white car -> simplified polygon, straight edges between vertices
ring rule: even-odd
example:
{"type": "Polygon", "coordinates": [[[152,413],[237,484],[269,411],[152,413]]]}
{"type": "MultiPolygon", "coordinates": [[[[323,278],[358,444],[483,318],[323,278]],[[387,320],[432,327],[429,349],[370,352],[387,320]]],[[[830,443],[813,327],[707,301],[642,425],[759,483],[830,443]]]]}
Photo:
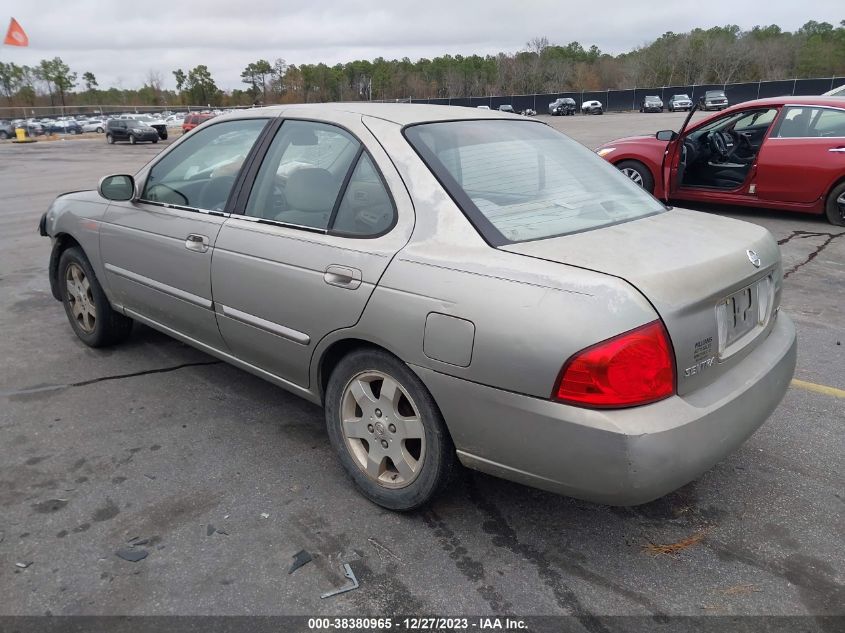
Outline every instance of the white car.
{"type": "Polygon", "coordinates": [[[82,128],[82,132],[92,132],[103,133],[105,129],[105,124],[103,120],[92,119],[84,122],[80,121],[82,128]]]}
{"type": "Polygon", "coordinates": [[[603,106],[601,102],[596,100],[589,100],[582,103],[581,109],[583,114],[596,114],[600,115],[603,114],[603,106]]]}
{"type": "Polygon", "coordinates": [[[843,85],[826,92],[825,92],[823,96],[845,96],[845,83],[843,85]]]}
{"type": "Polygon", "coordinates": [[[176,114],[168,116],[163,120],[168,128],[181,128],[184,121],[184,115],[176,114]]]}

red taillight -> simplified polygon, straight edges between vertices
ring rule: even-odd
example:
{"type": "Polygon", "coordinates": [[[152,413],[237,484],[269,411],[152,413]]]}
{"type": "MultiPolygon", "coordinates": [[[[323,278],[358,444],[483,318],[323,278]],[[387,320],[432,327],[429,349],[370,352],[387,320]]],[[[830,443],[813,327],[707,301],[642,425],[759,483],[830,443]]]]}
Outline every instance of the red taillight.
{"type": "Polygon", "coordinates": [[[617,408],[642,405],[666,398],[675,392],[675,368],[673,354],[668,335],[662,323],[658,320],[612,338],[578,352],[564,364],[553,396],[556,400],[578,406],[602,408],[617,408]]]}

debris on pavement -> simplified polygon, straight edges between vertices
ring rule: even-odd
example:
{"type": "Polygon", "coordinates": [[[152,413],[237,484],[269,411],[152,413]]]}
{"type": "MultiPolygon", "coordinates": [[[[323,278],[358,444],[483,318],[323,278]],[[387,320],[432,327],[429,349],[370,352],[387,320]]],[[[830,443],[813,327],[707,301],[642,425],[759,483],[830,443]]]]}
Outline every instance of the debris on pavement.
{"type": "Polygon", "coordinates": [[[343,569],[344,575],[348,580],[347,584],[339,588],[321,594],[321,599],[323,599],[351,591],[359,587],[359,583],[348,563],[343,563],[343,569]]]}
{"type": "Polygon", "coordinates": [[[682,551],[699,543],[703,540],[708,530],[700,530],[692,535],[675,543],[665,544],[648,543],[642,547],[645,551],[653,555],[659,555],[663,554],[670,555],[676,555],[682,551]]]}
{"type": "Polygon", "coordinates": [[[270,513],[263,512],[265,513],[261,513],[260,516],[263,519],[268,519],[270,515],[268,514],[270,513]]]}
{"type": "Polygon", "coordinates": [[[128,541],[131,547],[135,547],[148,544],[150,539],[146,538],[141,538],[136,536],[128,541]]]}
{"type": "Polygon", "coordinates": [[[207,526],[206,533],[207,536],[212,536],[215,532],[215,528],[212,524],[208,524],[207,526]]]}
{"type": "Polygon", "coordinates": [[[305,550],[301,550],[293,556],[293,562],[290,568],[288,573],[291,574],[295,571],[309,562],[311,562],[313,559],[310,553],[305,550]]]}
{"type": "Polygon", "coordinates": [[[122,559],[131,562],[138,562],[144,559],[148,556],[149,552],[143,549],[135,549],[131,547],[129,548],[123,548],[116,551],[116,555],[122,559]]]}
{"type": "Polygon", "coordinates": [[[15,566],[22,569],[26,569],[34,563],[32,561],[28,561],[26,562],[19,562],[15,563],[15,566]]]}
{"type": "Polygon", "coordinates": [[[227,535],[228,537],[229,533],[224,530],[218,528],[215,530],[217,534],[223,535],[227,535]]]}
{"type": "Polygon", "coordinates": [[[401,558],[394,553],[394,552],[384,545],[372,537],[368,537],[368,541],[378,553],[380,558],[382,558],[382,554],[385,554],[393,558],[398,561],[401,561],[401,558]]]}

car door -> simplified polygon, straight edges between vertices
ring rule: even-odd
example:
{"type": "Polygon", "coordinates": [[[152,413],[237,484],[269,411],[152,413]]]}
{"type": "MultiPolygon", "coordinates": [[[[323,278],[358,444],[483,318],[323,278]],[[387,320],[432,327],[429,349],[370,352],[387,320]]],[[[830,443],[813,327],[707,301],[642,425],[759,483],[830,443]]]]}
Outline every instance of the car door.
{"type": "Polygon", "coordinates": [[[335,330],[356,324],[372,292],[395,253],[407,243],[413,224],[413,209],[393,164],[357,116],[340,114],[333,122],[285,119],[259,165],[255,165],[254,184],[239,197],[238,210],[222,225],[212,261],[212,284],[219,327],[226,344],[237,358],[294,384],[308,388],[311,353],[324,336],[335,330]]]}
{"type": "Polygon", "coordinates": [[[100,231],[100,246],[107,282],[116,300],[131,316],[152,321],[201,343],[217,348],[224,348],[212,307],[211,264],[215,239],[228,214],[227,201],[242,165],[269,119],[265,117],[221,121],[171,147],[153,165],[138,176],[138,198],[127,202],[112,202],[107,209],[100,231]]]}
{"type": "Polygon", "coordinates": [[[809,204],[824,196],[832,185],[845,174],[845,109],[825,106],[790,105],[785,107],[782,114],[759,153],[756,183],[757,194],[760,199],[778,202],[809,204]]]}

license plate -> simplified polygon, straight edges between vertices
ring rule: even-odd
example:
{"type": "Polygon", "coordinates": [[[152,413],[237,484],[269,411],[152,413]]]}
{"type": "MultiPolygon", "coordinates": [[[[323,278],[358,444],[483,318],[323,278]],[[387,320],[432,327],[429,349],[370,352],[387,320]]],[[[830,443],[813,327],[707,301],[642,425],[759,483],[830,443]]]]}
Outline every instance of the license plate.
{"type": "Polygon", "coordinates": [[[719,351],[722,356],[732,352],[732,346],[742,339],[759,326],[765,326],[770,314],[770,310],[773,299],[772,294],[773,288],[770,278],[766,277],[728,296],[717,305],[717,323],[719,339],[719,351]]]}

